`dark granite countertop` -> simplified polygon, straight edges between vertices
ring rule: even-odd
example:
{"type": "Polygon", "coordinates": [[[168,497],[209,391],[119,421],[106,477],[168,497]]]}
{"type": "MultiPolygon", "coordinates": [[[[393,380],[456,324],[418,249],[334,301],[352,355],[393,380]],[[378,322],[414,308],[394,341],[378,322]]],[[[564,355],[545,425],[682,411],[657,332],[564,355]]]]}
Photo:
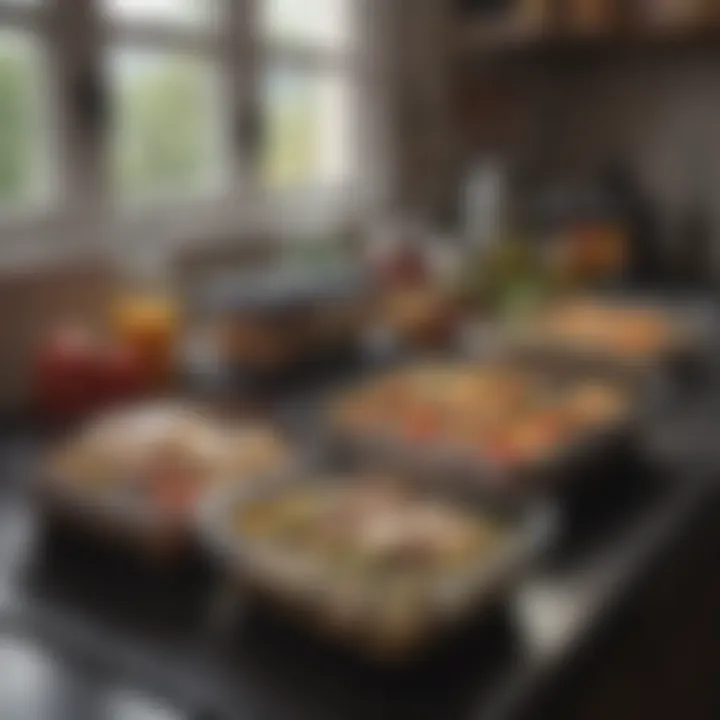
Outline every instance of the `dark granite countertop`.
{"type": "Polygon", "coordinates": [[[68,541],[48,545],[32,508],[27,485],[38,457],[39,443],[26,437],[8,438],[0,446],[0,717],[24,720],[171,720],[202,717],[307,720],[367,718],[512,718],[532,704],[535,695],[569,668],[575,655],[592,643],[650,568],[684,535],[690,532],[714,490],[710,479],[718,462],[711,442],[701,443],[697,430],[720,416],[720,404],[699,398],[652,430],[649,445],[667,445],[667,437],[676,442],[663,458],[664,469],[633,466],[579,502],[555,550],[518,587],[506,606],[467,631],[458,641],[410,669],[380,670],[363,664],[273,620],[256,616],[240,617],[233,632],[221,637],[207,629],[207,612],[212,596],[212,569],[201,565],[174,573],[151,572],[105,551],[68,541]]]}

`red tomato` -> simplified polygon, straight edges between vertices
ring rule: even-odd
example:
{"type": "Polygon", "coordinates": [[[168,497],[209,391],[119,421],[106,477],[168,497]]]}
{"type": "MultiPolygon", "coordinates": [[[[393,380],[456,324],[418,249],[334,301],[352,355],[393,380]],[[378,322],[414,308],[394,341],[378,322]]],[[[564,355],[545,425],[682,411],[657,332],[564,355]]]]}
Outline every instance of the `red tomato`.
{"type": "Polygon", "coordinates": [[[392,287],[415,286],[425,284],[428,279],[428,272],[425,260],[421,253],[416,248],[408,247],[394,249],[381,257],[377,258],[375,262],[376,271],[382,283],[387,286],[392,287]]]}
{"type": "Polygon", "coordinates": [[[118,345],[101,347],[84,327],[69,325],[57,329],[49,336],[38,353],[34,385],[36,403],[44,418],[56,422],[73,421],[117,403],[134,399],[147,387],[147,374],[137,354],[130,348],[118,345]]]}
{"type": "Polygon", "coordinates": [[[71,325],[60,328],[50,334],[40,348],[38,356],[38,368],[41,373],[46,373],[51,377],[62,374],[64,376],[81,374],[90,370],[94,362],[96,346],[90,333],[80,326],[71,325]]]}
{"type": "Polygon", "coordinates": [[[76,420],[93,408],[97,378],[97,364],[96,347],[90,334],[84,328],[76,326],[65,326],[52,333],[42,345],[37,356],[34,383],[34,393],[38,407],[45,417],[54,421],[76,420]]]}
{"type": "Polygon", "coordinates": [[[97,396],[99,402],[106,403],[112,403],[130,400],[138,396],[146,387],[146,375],[140,359],[136,352],[130,348],[119,346],[113,346],[100,354],[98,361],[97,396]]]}

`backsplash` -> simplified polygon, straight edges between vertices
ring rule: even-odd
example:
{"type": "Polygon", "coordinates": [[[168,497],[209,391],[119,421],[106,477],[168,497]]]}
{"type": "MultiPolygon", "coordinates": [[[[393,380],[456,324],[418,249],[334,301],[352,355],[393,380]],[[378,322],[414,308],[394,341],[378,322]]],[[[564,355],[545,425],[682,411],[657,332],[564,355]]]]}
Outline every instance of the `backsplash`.
{"type": "Polygon", "coordinates": [[[715,273],[720,269],[720,205],[716,201],[720,196],[720,51],[714,48],[671,47],[665,48],[647,48],[634,51],[605,48],[578,51],[563,62],[555,58],[545,73],[552,73],[553,86],[540,123],[545,129],[529,163],[539,175],[550,174],[557,170],[581,177],[610,161],[621,161],[633,172],[654,204],[663,238],[666,243],[679,242],[684,216],[699,206],[707,217],[716,246],[715,273]]]}

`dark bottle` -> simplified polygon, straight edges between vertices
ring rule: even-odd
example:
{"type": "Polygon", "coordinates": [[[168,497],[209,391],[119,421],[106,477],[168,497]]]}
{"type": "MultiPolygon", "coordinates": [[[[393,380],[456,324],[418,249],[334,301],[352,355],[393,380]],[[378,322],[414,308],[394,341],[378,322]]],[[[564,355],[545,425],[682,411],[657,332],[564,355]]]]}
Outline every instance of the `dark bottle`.
{"type": "Polygon", "coordinates": [[[629,245],[627,279],[631,286],[653,286],[664,281],[666,274],[664,260],[655,215],[649,201],[631,173],[620,164],[611,164],[602,172],[601,185],[617,216],[622,218],[629,231],[629,245]]]}
{"type": "Polygon", "coordinates": [[[711,286],[713,273],[712,239],[712,228],[707,214],[699,203],[686,213],[681,222],[675,242],[673,257],[673,276],[677,284],[686,290],[705,290],[711,286]]]}

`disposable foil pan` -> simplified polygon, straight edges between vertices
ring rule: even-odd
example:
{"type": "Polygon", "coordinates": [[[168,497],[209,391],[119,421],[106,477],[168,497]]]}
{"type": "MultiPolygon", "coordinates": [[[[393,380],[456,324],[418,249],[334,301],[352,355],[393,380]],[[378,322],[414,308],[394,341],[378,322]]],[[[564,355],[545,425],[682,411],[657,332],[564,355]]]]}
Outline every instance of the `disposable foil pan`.
{"type": "MultiPolygon", "coordinates": [[[[307,480],[308,475],[297,473],[277,479],[275,483],[251,490],[220,493],[206,503],[198,519],[204,541],[225,567],[229,576],[272,608],[289,613],[296,621],[363,654],[379,660],[402,660],[471,617],[475,617],[506,596],[535,559],[546,549],[554,536],[557,522],[555,512],[547,505],[538,506],[531,511],[503,516],[507,528],[497,545],[460,573],[431,584],[412,611],[397,615],[386,612],[371,588],[360,584],[350,585],[321,572],[312,562],[276,552],[241,535],[232,525],[233,513],[240,507],[268,494],[280,494],[290,487],[297,488],[300,483],[325,482],[318,480],[307,480]]],[[[482,509],[474,504],[475,511],[483,514],[501,511],[482,509]]]]}
{"type": "MultiPolygon", "coordinates": [[[[328,437],[327,445],[339,453],[367,463],[375,462],[410,472],[418,481],[434,486],[463,487],[487,498],[503,498],[510,501],[524,501],[537,495],[541,496],[563,484],[582,481],[582,473],[577,470],[599,458],[606,459],[620,450],[633,445],[637,435],[648,419],[670,407],[675,393],[660,372],[650,372],[641,376],[607,368],[601,373],[586,374],[583,369],[575,368],[572,374],[578,378],[621,383],[631,398],[629,411],[613,421],[593,427],[557,444],[551,451],[535,459],[516,463],[498,463],[474,449],[441,441],[424,443],[395,437],[382,431],[368,432],[345,428],[329,420],[326,426],[328,437]]],[[[525,360],[519,365],[543,373],[565,373],[565,369],[557,366],[550,368],[525,360]]]]}

